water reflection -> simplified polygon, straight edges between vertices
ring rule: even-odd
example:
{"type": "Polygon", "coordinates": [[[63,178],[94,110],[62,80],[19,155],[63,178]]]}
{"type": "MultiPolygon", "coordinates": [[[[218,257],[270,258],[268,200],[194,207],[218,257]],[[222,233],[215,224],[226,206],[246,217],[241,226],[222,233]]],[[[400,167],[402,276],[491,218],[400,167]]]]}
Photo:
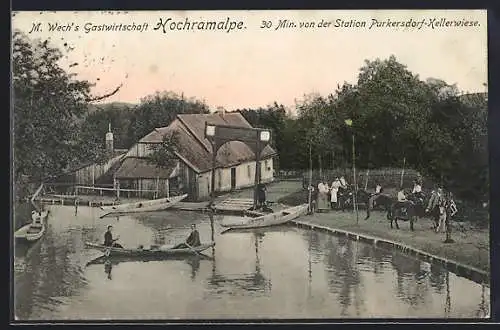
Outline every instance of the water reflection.
{"type": "Polygon", "coordinates": [[[209,280],[209,282],[213,290],[219,294],[223,292],[232,294],[242,290],[255,293],[265,293],[271,291],[271,281],[264,276],[261,272],[259,253],[259,245],[265,236],[264,232],[257,230],[252,232],[246,231],[246,233],[252,235],[254,243],[255,260],[254,265],[254,271],[249,274],[232,275],[219,273],[217,270],[217,265],[215,259],[213,261],[212,274],[209,280]]]}
{"type": "Polygon", "coordinates": [[[216,246],[199,256],[172,256],[152,259],[105,258],[100,251],[85,249],[85,241],[101,241],[107,226],[112,223],[125,247],[171,244],[175,244],[186,238],[191,223],[197,223],[202,243],[212,240],[212,223],[209,215],[186,212],[161,212],[143,215],[97,220],[100,212],[81,206],[75,218],[72,207],[57,207],[54,211],[45,237],[38,243],[29,247],[16,246],[15,265],[16,315],[22,319],[70,319],[135,318],[139,319],[272,317],[277,318],[395,317],[481,317],[489,313],[489,288],[456,276],[442,268],[405,256],[341,237],[289,227],[266,228],[257,230],[237,231],[214,235],[216,246]]]}

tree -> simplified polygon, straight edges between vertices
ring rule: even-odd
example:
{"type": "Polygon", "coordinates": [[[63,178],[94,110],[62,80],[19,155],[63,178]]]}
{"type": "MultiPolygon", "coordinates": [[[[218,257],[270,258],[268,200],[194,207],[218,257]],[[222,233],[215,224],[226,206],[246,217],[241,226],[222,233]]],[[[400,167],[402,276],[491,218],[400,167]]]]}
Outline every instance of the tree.
{"type": "Polygon", "coordinates": [[[80,139],[78,123],[88,108],[90,102],[104,99],[119,91],[121,84],[112,92],[102,96],[92,95],[91,90],[92,85],[89,81],[77,79],[75,74],[68,73],[59,64],[59,60],[63,57],[63,53],[60,49],[52,47],[47,40],[32,40],[19,31],[15,31],[12,38],[13,44],[12,60],[13,68],[12,83],[13,87],[14,137],[14,164],[15,178],[25,175],[42,180],[47,177],[68,169],[71,165],[94,158],[100,158],[101,150],[94,145],[80,139]]]}
{"type": "Polygon", "coordinates": [[[209,113],[209,108],[205,103],[193,98],[185,98],[184,95],[179,95],[172,92],[158,92],[154,94],[144,97],[141,102],[133,112],[131,120],[129,133],[132,137],[134,142],[138,140],[153,130],[154,128],[167,126],[176,118],[177,114],[193,114],[198,113],[200,114],[209,113]]]}
{"type": "Polygon", "coordinates": [[[163,142],[153,145],[150,153],[147,158],[150,163],[160,168],[168,169],[174,167],[177,163],[178,158],[176,154],[179,150],[179,137],[177,132],[172,132],[163,136],[162,141],[163,142]]]}
{"type": "Polygon", "coordinates": [[[47,175],[56,173],[66,168],[77,156],[76,129],[75,119],[82,116],[86,108],[87,101],[90,97],[90,90],[91,84],[87,81],[76,80],[73,76],[65,72],[58,64],[59,59],[63,56],[61,51],[50,46],[48,41],[32,41],[20,32],[13,32],[13,74],[12,78],[13,90],[14,124],[14,156],[15,176],[25,175],[41,178],[47,175]]]}

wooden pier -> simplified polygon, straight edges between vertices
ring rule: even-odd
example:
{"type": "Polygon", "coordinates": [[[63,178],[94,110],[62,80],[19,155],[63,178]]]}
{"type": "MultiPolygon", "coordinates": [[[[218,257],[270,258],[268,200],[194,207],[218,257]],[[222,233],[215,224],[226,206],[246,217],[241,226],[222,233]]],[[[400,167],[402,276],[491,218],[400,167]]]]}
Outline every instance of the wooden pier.
{"type": "Polygon", "coordinates": [[[254,207],[253,206],[253,199],[247,199],[229,198],[219,202],[218,202],[214,204],[214,208],[218,211],[245,211],[249,210],[254,207]]]}
{"type": "MultiPolygon", "coordinates": [[[[76,197],[44,197],[42,198],[36,198],[35,200],[42,203],[46,204],[57,205],[70,205],[74,206],[76,197]]],[[[115,201],[97,200],[85,199],[78,196],[79,201],[78,202],[78,206],[100,207],[103,206],[111,206],[121,204],[121,202],[115,201]]]]}

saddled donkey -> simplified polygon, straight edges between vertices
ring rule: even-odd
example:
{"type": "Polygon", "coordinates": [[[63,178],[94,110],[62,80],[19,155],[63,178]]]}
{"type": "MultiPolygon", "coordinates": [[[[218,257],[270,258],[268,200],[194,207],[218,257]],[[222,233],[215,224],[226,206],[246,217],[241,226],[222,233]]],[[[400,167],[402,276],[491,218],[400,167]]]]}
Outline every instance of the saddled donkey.
{"type": "Polygon", "coordinates": [[[389,196],[382,193],[380,194],[374,194],[370,196],[367,203],[365,220],[369,219],[371,210],[380,209],[387,212],[391,207],[394,202],[394,200],[389,196]]]}
{"type": "Polygon", "coordinates": [[[406,203],[404,207],[397,201],[393,202],[387,213],[387,218],[390,222],[391,230],[393,227],[393,222],[395,223],[396,229],[400,229],[399,228],[398,220],[406,221],[410,221],[410,230],[413,231],[414,229],[414,224],[418,219],[418,218],[423,216],[425,212],[423,204],[424,203],[423,199],[416,199],[407,203],[406,203]]]}
{"type": "Polygon", "coordinates": [[[343,212],[348,207],[352,207],[353,205],[353,198],[352,185],[351,187],[350,185],[345,188],[340,187],[338,193],[337,197],[338,203],[338,209],[342,210],[343,212]]]}

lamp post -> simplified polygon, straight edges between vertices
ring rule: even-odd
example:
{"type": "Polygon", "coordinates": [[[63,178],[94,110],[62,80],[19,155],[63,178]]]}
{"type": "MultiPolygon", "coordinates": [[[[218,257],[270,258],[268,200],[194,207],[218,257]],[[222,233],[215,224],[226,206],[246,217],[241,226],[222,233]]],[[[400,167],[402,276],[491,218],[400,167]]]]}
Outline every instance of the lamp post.
{"type": "Polygon", "coordinates": [[[209,206],[210,212],[209,216],[211,228],[211,237],[212,243],[214,240],[214,214],[215,210],[213,206],[215,199],[215,188],[214,190],[215,182],[215,173],[216,163],[217,147],[215,139],[215,126],[206,124],[205,129],[205,136],[210,140],[212,148],[212,162],[210,198],[209,206]]]}
{"type": "Polygon", "coordinates": [[[264,145],[270,141],[270,131],[264,130],[257,130],[256,150],[255,154],[256,158],[255,184],[254,192],[254,196],[253,209],[256,210],[258,202],[258,194],[261,181],[261,165],[260,161],[262,149],[262,145],[264,145]]]}
{"type": "Polygon", "coordinates": [[[255,180],[254,201],[254,209],[256,208],[258,199],[258,187],[260,183],[261,177],[260,159],[262,150],[268,145],[271,139],[271,131],[265,129],[249,128],[236,126],[220,125],[216,125],[205,123],[205,137],[211,142],[212,148],[212,165],[211,188],[211,195],[209,207],[213,210],[213,205],[215,201],[215,178],[216,158],[217,152],[221,146],[230,141],[239,141],[248,145],[254,153],[256,160],[255,180]]]}
{"type": "Polygon", "coordinates": [[[206,137],[211,137],[210,142],[211,140],[212,152],[212,163],[211,180],[211,184],[210,199],[209,208],[213,210],[213,206],[215,199],[215,175],[216,161],[217,151],[216,144],[214,139],[215,135],[215,126],[211,125],[206,125],[205,129],[205,133],[206,137]]]}
{"type": "Polygon", "coordinates": [[[354,186],[353,201],[353,209],[356,215],[356,223],[358,226],[359,222],[359,217],[356,196],[357,198],[357,182],[356,178],[355,161],[355,137],[354,130],[352,130],[352,123],[353,123],[351,119],[347,119],[346,118],[345,123],[348,127],[351,127],[352,139],[352,159],[353,181],[354,186]]]}

